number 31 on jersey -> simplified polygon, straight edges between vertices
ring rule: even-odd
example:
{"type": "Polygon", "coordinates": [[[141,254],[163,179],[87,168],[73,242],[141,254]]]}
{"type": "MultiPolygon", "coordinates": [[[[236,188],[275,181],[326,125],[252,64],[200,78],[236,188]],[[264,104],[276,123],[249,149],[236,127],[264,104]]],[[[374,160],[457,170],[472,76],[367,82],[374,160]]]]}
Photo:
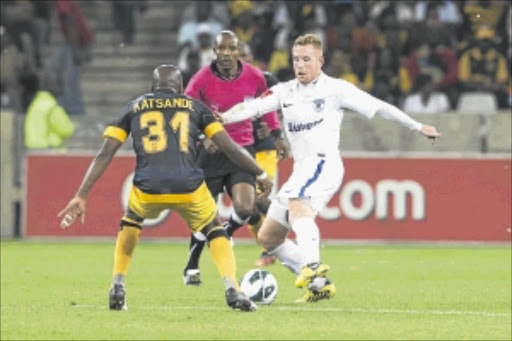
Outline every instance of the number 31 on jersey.
{"type": "MultiPolygon", "coordinates": [[[[140,117],[140,129],[148,129],[149,133],[148,135],[142,137],[143,146],[145,151],[148,153],[156,153],[161,152],[167,148],[167,134],[165,130],[165,121],[163,113],[160,111],[150,111],[143,113],[140,117]]],[[[189,113],[185,111],[176,111],[174,114],[170,122],[170,126],[175,133],[179,133],[179,143],[181,152],[188,152],[189,113]]]]}

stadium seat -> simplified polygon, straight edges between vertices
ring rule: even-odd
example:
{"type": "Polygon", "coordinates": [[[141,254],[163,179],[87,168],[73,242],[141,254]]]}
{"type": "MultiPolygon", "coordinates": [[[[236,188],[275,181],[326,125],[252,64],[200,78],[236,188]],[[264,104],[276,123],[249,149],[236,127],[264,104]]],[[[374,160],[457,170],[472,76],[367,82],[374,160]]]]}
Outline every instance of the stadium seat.
{"type": "Polygon", "coordinates": [[[457,106],[457,112],[465,114],[465,113],[472,114],[493,114],[497,112],[498,106],[496,97],[493,93],[487,92],[465,92],[460,95],[457,106]]]}

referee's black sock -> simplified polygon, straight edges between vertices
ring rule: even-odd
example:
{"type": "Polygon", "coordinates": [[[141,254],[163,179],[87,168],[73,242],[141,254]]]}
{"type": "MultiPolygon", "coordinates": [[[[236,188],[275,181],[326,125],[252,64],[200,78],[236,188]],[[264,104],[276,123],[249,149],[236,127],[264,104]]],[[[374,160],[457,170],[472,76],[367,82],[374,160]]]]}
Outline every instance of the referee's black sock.
{"type": "Polygon", "coordinates": [[[234,210],[228,222],[225,226],[225,229],[228,236],[230,238],[236,230],[243,226],[247,221],[247,219],[243,220],[237,215],[235,211],[234,210]]]}
{"type": "Polygon", "coordinates": [[[189,247],[189,251],[188,262],[185,268],[185,272],[189,269],[198,269],[199,267],[199,260],[206,241],[202,241],[198,239],[192,234],[191,233],[191,237],[189,247]]]}
{"type": "Polygon", "coordinates": [[[232,237],[233,233],[242,226],[231,219],[226,223],[225,227],[226,233],[227,234],[229,238],[232,237]]]}

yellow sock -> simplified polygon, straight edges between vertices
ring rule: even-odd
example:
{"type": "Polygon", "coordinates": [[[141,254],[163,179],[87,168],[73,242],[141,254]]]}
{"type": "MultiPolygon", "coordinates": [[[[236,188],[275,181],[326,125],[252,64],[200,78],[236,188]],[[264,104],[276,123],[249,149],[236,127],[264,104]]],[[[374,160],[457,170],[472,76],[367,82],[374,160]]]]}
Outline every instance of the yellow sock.
{"type": "Polygon", "coordinates": [[[222,237],[218,237],[210,241],[209,246],[212,257],[217,267],[220,274],[223,278],[226,281],[237,290],[239,290],[239,286],[236,277],[236,263],[234,253],[228,239],[222,237]]]}
{"type": "Polygon", "coordinates": [[[123,229],[119,231],[117,238],[115,250],[114,265],[114,276],[120,273],[126,276],[127,271],[128,267],[131,257],[139,239],[141,231],[139,228],[128,226],[123,226],[123,229]]]}

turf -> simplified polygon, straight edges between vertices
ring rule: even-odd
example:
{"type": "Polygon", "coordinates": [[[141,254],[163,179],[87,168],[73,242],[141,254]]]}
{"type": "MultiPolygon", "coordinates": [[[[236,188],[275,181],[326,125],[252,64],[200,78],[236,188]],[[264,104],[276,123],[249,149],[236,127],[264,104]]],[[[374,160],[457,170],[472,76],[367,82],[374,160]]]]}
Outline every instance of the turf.
{"type": "MultiPolygon", "coordinates": [[[[387,245],[379,246],[341,246],[327,245],[322,248],[322,259],[332,267],[330,276],[337,287],[337,295],[333,300],[303,305],[292,303],[303,292],[293,287],[294,276],[279,263],[268,268],[277,278],[279,285],[278,296],[271,306],[262,306],[255,314],[230,311],[225,304],[222,283],[207,251],[201,259],[203,287],[184,287],[181,275],[188,248],[184,243],[140,243],[130,266],[127,285],[129,311],[108,311],[107,304],[113,257],[113,242],[1,242],[1,339],[80,340],[198,339],[203,340],[255,339],[259,340],[348,339],[386,340],[395,339],[422,340],[511,340],[511,247],[452,247],[387,245]]],[[[239,277],[252,268],[259,251],[254,245],[235,245],[239,277]]]]}

